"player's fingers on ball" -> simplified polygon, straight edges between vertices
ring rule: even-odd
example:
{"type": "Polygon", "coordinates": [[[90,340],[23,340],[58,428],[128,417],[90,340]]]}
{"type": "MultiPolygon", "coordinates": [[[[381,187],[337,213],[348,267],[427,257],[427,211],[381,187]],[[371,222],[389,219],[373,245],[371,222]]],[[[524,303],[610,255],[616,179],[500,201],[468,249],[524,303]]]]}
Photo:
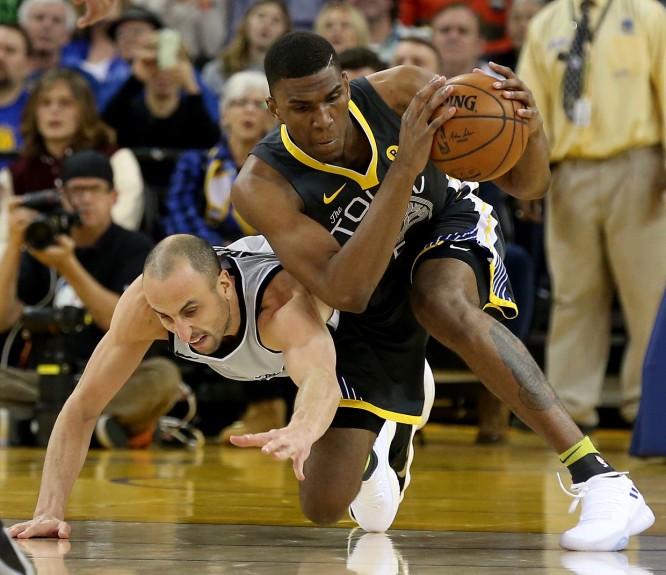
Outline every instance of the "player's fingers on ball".
{"type": "Polygon", "coordinates": [[[413,100],[419,102],[423,104],[427,103],[437,91],[443,85],[444,81],[443,77],[436,75],[427,84],[417,91],[413,100]]]}

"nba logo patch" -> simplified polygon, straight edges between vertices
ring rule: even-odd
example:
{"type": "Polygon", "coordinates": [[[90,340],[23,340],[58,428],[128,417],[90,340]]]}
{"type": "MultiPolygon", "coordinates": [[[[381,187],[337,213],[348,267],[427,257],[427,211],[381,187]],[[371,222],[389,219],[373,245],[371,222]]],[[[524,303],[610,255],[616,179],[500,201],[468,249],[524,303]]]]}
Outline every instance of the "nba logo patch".
{"type": "Polygon", "coordinates": [[[627,19],[622,20],[621,25],[621,29],[622,33],[626,35],[630,35],[634,33],[634,25],[633,20],[627,18],[627,19]]]}

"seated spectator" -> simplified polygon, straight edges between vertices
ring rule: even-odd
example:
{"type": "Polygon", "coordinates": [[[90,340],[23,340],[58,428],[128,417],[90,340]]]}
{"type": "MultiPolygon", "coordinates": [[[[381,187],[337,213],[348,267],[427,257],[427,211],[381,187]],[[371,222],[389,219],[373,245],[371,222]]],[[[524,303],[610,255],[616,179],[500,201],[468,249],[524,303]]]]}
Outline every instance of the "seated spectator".
{"type": "Polygon", "coordinates": [[[253,147],[274,126],[275,121],[268,111],[265,101],[269,94],[268,85],[264,74],[256,71],[247,71],[234,74],[226,84],[221,105],[221,112],[223,132],[221,140],[209,151],[189,150],[180,155],[171,179],[165,201],[166,212],[163,219],[163,230],[165,234],[186,233],[196,235],[205,239],[213,245],[223,246],[255,231],[238,216],[230,202],[231,185],[253,147]]]}
{"type": "MultiPolygon", "coordinates": [[[[189,150],[180,155],[171,179],[165,201],[166,212],[162,221],[164,234],[188,233],[204,238],[212,245],[223,246],[255,232],[235,211],[230,202],[231,186],[253,147],[274,125],[275,121],[268,111],[265,101],[269,94],[268,84],[264,74],[256,71],[245,71],[232,75],[225,86],[221,106],[223,133],[221,141],[210,151],[189,150]]],[[[264,431],[284,425],[287,411],[284,395],[288,387],[281,382],[276,385],[244,387],[242,392],[247,405],[239,420],[220,432],[220,442],[229,445],[231,435],[264,431]]]]}
{"type": "MultiPolygon", "coordinates": [[[[123,10],[130,5],[131,0],[118,0],[113,6],[108,16],[83,29],[77,31],[74,39],[68,46],[71,53],[67,61],[67,65],[81,73],[88,81],[93,91],[98,110],[102,110],[111,95],[129,75],[129,64],[119,56],[119,46],[109,33],[110,28],[119,18],[123,10]]],[[[83,14],[86,6],[76,5],[77,14],[83,14]]]]}
{"type": "Polygon", "coordinates": [[[19,8],[18,14],[19,24],[27,32],[32,48],[30,63],[31,68],[29,82],[33,82],[46,71],[60,66],[67,65],[68,60],[63,50],[72,38],[75,29],[76,13],[71,3],[66,0],[23,0],[19,8]]]}
{"type": "Polygon", "coordinates": [[[432,30],[432,41],[440,55],[442,63],[441,73],[448,78],[461,74],[472,72],[475,67],[482,69],[486,74],[498,76],[483,58],[486,46],[479,15],[467,5],[454,3],[446,6],[436,13],[431,22],[432,30]]]}
{"type": "Polygon", "coordinates": [[[497,55],[509,52],[511,48],[506,28],[507,16],[511,1],[475,0],[399,0],[399,19],[405,26],[422,26],[430,24],[438,12],[450,6],[466,6],[476,14],[482,29],[483,35],[486,40],[485,53],[497,55]]]}
{"type": "Polygon", "coordinates": [[[346,49],[358,47],[369,47],[369,31],[368,24],[363,14],[347,0],[331,0],[324,5],[320,11],[315,22],[314,31],[330,42],[338,53],[346,49]]]}
{"type": "Polygon", "coordinates": [[[529,23],[534,15],[542,9],[548,0],[512,0],[508,15],[506,26],[507,30],[507,34],[511,45],[511,50],[503,54],[493,55],[494,54],[487,55],[488,59],[509,67],[515,70],[517,65],[518,57],[526,36],[529,23]]]}
{"type": "MultiPolygon", "coordinates": [[[[18,26],[6,24],[0,24],[0,152],[19,152],[23,142],[20,130],[20,118],[29,96],[26,86],[26,79],[29,71],[30,43],[25,31],[18,26]]],[[[0,169],[11,162],[11,158],[0,158],[0,169]]]]}
{"type": "MultiPolygon", "coordinates": [[[[314,28],[314,23],[319,12],[327,0],[283,0],[288,9],[293,30],[305,30],[310,31],[314,28]]],[[[234,33],[240,28],[240,24],[244,16],[251,6],[256,3],[256,0],[235,0],[228,6],[230,23],[229,26],[230,35],[234,33]]]]}
{"type": "MultiPolygon", "coordinates": [[[[118,196],[114,183],[114,172],[107,156],[92,149],[71,154],[64,163],[57,193],[66,211],[79,213],[80,222],[64,233],[56,232],[49,238],[36,234],[31,225],[36,219],[36,211],[21,205],[23,198],[16,197],[9,202],[10,226],[8,246],[0,262],[0,331],[4,332],[28,322],[29,311],[26,306],[36,306],[53,317],[55,310],[66,311],[78,318],[75,329],[56,329],[57,335],[44,336],[34,329],[25,349],[31,349],[26,359],[23,353],[19,367],[0,367],[0,407],[10,408],[13,417],[31,417],[36,404],[42,398],[41,410],[57,408],[56,393],[60,393],[61,405],[66,398],[66,386],[51,390],[47,399],[40,392],[40,376],[36,369],[39,364],[56,360],[70,368],[73,379],[81,371],[110,325],[113,312],[122,292],[141,273],[144,261],[152,246],[151,240],[142,234],[127,230],[111,222],[111,210],[118,196]],[[60,345],[57,356],[48,356],[55,337],[60,345]]],[[[124,446],[143,447],[151,442],[158,419],[169,411],[180,396],[180,372],[171,360],[159,356],[145,359],[130,380],[130,387],[120,391],[108,406],[98,423],[97,436],[103,446],[124,446]],[[111,435],[111,430],[124,432],[124,440],[111,435]]]]}
{"type": "MultiPolygon", "coordinates": [[[[62,68],[56,68],[43,74],[36,83],[25,107],[21,125],[24,144],[21,156],[0,173],[0,192],[6,197],[57,187],[63,161],[73,152],[93,148],[108,155],[117,174],[116,185],[119,197],[112,213],[115,222],[129,229],[138,229],[142,220],[144,207],[143,178],[136,158],[130,150],[117,148],[113,130],[103,122],[96,111],[91,89],[83,77],[73,70],[62,68]]],[[[6,224],[0,228],[0,243],[5,244],[6,224]]],[[[4,211],[6,202],[1,204],[4,211]]]]}
{"type": "MultiPolygon", "coordinates": [[[[102,115],[105,121],[116,130],[119,145],[133,148],[150,147],[177,149],[198,148],[202,149],[211,148],[220,138],[220,129],[207,112],[193,66],[183,46],[180,47],[178,64],[172,68],[159,68],[157,60],[158,32],[152,32],[144,37],[144,42],[132,61],[132,74],[112,97],[102,115]]],[[[144,180],[150,185],[160,189],[166,187],[173,167],[161,163],[143,165],[144,180]]]]}
{"type": "Polygon", "coordinates": [[[397,0],[349,0],[364,16],[369,28],[370,40],[370,48],[376,52],[382,61],[387,62],[391,60],[397,42],[404,36],[418,36],[427,38],[431,35],[426,27],[420,28],[403,25],[397,17],[397,0]]]}
{"type": "Polygon", "coordinates": [[[390,63],[390,67],[394,67],[400,65],[413,65],[421,67],[437,74],[441,73],[442,67],[442,60],[439,52],[432,42],[418,36],[408,37],[406,36],[397,42],[390,63]]]}
{"type": "Polygon", "coordinates": [[[385,69],[386,65],[378,56],[374,51],[366,47],[347,48],[339,53],[340,62],[342,70],[347,72],[348,78],[352,79],[364,76],[385,69]]]}
{"type": "Polygon", "coordinates": [[[195,63],[205,63],[221,51],[228,42],[230,11],[235,9],[240,2],[234,0],[232,9],[228,0],[179,0],[175,2],[171,0],[134,0],[134,4],[161,15],[167,27],[178,30],[181,34],[189,55],[195,63]]]}
{"type": "Polygon", "coordinates": [[[263,62],[264,56],[275,40],[291,30],[291,22],[288,10],[282,0],[259,0],[248,9],[243,18],[238,29],[232,37],[227,47],[213,60],[204,66],[202,76],[205,83],[218,97],[222,96],[223,88],[227,78],[238,72],[246,70],[254,70],[263,72],[263,62]]]}

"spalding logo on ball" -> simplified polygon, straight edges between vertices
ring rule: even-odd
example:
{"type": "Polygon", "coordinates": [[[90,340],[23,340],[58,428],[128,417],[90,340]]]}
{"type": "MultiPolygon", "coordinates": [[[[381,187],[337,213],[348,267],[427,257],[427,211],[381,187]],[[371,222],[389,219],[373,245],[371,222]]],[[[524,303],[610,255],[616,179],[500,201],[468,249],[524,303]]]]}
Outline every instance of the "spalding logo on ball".
{"type": "Polygon", "coordinates": [[[436,114],[452,106],[457,108],[455,115],[435,133],[430,159],[441,171],[460,180],[483,181],[494,179],[509,171],[518,161],[524,152],[528,138],[528,126],[526,121],[516,115],[516,111],[523,105],[502,97],[502,91],[492,87],[497,78],[481,73],[469,73],[450,78],[446,83],[455,86],[454,92],[436,114]]]}

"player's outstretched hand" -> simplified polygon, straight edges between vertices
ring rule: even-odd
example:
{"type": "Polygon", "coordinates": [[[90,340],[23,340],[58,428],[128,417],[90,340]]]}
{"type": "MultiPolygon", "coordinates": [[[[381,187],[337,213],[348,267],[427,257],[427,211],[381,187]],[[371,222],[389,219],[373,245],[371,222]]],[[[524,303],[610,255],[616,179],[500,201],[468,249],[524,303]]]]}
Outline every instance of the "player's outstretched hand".
{"type": "Polygon", "coordinates": [[[230,442],[237,447],[260,447],[263,453],[270,455],[275,459],[282,460],[292,459],[294,472],[297,479],[301,481],[305,478],[303,470],[304,463],[310,454],[312,443],[307,433],[293,425],[289,425],[283,428],[270,430],[266,432],[236,436],[230,436],[230,442]]]}
{"type": "Polygon", "coordinates": [[[65,521],[50,515],[41,515],[29,521],[16,524],[8,528],[9,535],[18,539],[28,539],[34,537],[48,537],[53,538],[68,539],[71,533],[71,526],[65,521]]]}

